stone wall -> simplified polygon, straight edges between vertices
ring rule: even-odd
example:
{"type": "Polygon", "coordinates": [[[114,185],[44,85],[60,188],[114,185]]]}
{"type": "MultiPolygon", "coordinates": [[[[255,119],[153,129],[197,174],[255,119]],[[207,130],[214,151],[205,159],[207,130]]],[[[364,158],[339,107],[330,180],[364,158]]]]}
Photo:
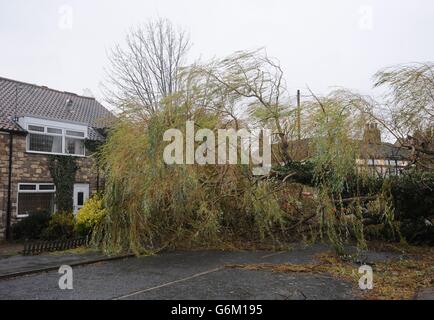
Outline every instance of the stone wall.
{"type": "MultiPolygon", "coordinates": [[[[21,135],[14,135],[13,140],[12,182],[12,189],[11,198],[12,202],[11,209],[11,220],[13,224],[16,220],[17,211],[18,183],[52,183],[52,179],[48,167],[48,156],[39,154],[26,153],[26,137],[21,135]]],[[[9,134],[5,133],[0,133],[0,239],[4,239],[5,233],[7,205],[8,181],[9,151],[9,134]]],[[[97,171],[93,164],[92,158],[88,157],[76,157],[76,162],[79,168],[76,174],[75,183],[88,183],[90,186],[90,194],[97,192],[97,171]]]]}

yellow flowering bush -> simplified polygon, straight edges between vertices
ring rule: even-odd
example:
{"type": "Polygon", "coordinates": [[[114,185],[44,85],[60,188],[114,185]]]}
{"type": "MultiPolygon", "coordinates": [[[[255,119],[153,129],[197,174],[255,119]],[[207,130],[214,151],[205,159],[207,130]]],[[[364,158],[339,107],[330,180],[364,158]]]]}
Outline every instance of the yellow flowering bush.
{"type": "Polygon", "coordinates": [[[76,219],[76,231],[82,235],[86,235],[92,232],[93,228],[99,224],[106,215],[106,211],[104,207],[102,198],[98,195],[95,195],[87,200],[82,208],[78,211],[76,219]]]}

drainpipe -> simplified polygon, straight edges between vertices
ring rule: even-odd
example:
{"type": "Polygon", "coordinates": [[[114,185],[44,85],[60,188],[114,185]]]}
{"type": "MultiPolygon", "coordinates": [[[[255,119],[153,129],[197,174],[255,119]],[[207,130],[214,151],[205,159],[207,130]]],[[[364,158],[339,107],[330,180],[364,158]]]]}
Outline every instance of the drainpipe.
{"type": "Polygon", "coordinates": [[[8,186],[7,203],[6,224],[6,240],[10,240],[11,238],[11,204],[12,182],[12,169],[13,147],[13,134],[11,131],[9,134],[9,160],[8,181],[8,186]]]}
{"type": "Polygon", "coordinates": [[[96,168],[97,172],[96,183],[97,194],[99,193],[100,185],[100,180],[99,165],[97,162],[96,168]]]}

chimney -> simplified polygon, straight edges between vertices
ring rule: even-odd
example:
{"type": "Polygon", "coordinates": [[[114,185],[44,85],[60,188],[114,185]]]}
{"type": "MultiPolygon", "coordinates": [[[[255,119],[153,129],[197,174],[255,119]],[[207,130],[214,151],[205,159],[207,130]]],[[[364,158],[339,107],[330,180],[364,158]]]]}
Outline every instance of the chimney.
{"type": "Polygon", "coordinates": [[[364,135],[364,142],[368,144],[381,144],[381,133],[378,127],[377,123],[368,123],[365,128],[364,135]]]}

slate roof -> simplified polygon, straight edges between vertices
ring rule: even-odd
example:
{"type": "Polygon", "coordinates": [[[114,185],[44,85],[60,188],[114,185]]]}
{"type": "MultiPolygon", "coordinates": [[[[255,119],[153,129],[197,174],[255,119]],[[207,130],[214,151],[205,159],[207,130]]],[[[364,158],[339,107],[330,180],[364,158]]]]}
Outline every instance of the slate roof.
{"type": "MultiPolygon", "coordinates": [[[[382,142],[377,144],[369,143],[365,143],[362,141],[354,141],[358,147],[358,151],[360,159],[379,159],[402,160],[408,160],[410,156],[410,151],[393,144],[385,142],[382,142]]],[[[293,160],[297,160],[298,161],[307,159],[313,156],[315,152],[311,139],[307,138],[299,141],[290,141],[288,144],[288,151],[293,160]]],[[[278,151],[279,143],[272,146],[274,152],[278,155],[278,151]]]]}
{"type": "Polygon", "coordinates": [[[108,127],[110,123],[114,120],[114,115],[99,103],[95,98],[80,96],[73,93],[55,90],[44,86],[40,86],[0,77],[0,131],[19,132],[25,133],[25,130],[13,121],[14,117],[30,116],[43,118],[52,120],[65,121],[84,124],[88,125],[89,138],[92,140],[100,140],[102,137],[98,130],[108,127]],[[66,106],[68,101],[72,101],[70,107],[66,106]]]}
{"type": "Polygon", "coordinates": [[[380,159],[403,160],[408,160],[410,156],[410,151],[390,143],[384,142],[377,144],[366,144],[363,142],[359,142],[360,156],[364,159],[380,159]]]}

